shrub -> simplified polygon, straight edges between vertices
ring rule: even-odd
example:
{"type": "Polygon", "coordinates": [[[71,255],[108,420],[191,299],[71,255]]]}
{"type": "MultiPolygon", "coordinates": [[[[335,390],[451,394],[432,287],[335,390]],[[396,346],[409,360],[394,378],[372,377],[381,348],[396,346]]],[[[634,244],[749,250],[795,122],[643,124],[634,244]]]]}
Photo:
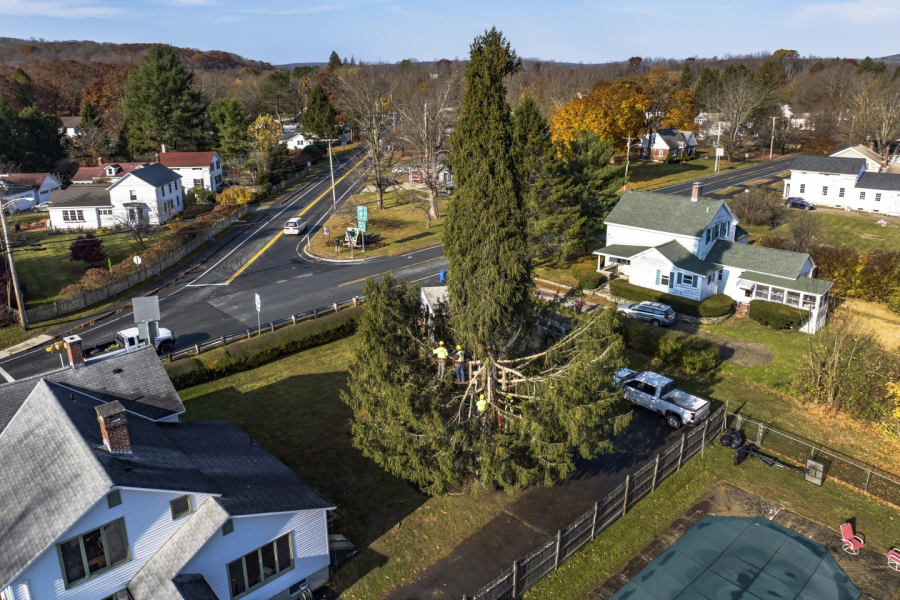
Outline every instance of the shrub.
{"type": "Polygon", "coordinates": [[[900,287],[897,287],[887,298],[887,304],[889,309],[896,313],[900,313],[900,287]]]}
{"type": "Polygon", "coordinates": [[[187,206],[193,205],[199,203],[210,203],[215,201],[216,194],[212,191],[201,188],[192,188],[184,192],[184,204],[187,206]]]}
{"type": "Polygon", "coordinates": [[[727,202],[742,223],[755,226],[764,225],[772,225],[783,211],[783,201],[779,193],[759,188],[754,188],[748,193],[737,194],[734,198],[727,202]]]}
{"type": "Polygon", "coordinates": [[[239,372],[251,369],[284,355],[334,341],[354,334],[362,307],[345,310],[301,323],[295,326],[288,326],[271,333],[240,342],[187,359],[177,360],[164,365],[177,390],[239,372]]]}
{"type": "Polygon", "coordinates": [[[644,301],[660,302],[671,306],[676,312],[695,317],[718,317],[730,314],[734,307],[734,300],[723,294],[714,295],[702,301],[697,301],[680,297],[639,286],[634,285],[622,279],[615,279],[610,284],[610,291],[615,296],[639,302],[644,301]]]}
{"type": "Polygon", "coordinates": [[[790,329],[796,330],[803,326],[809,317],[809,311],[778,303],[762,300],[752,300],[750,304],[749,317],[761,325],[777,330],[790,329]]]}
{"type": "Polygon", "coordinates": [[[216,197],[216,201],[220,204],[230,206],[238,206],[248,204],[254,200],[254,192],[249,187],[231,187],[222,192],[216,197]]]}
{"type": "Polygon", "coordinates": [[[603,280],[603,276],[596,271],[596,264],[592,262],[587,263],[574,263],[570,269],[570,274],[577,280],[580,287],[585,290],[591,290],[600,286],[603,280]]]}
{"type": "Polygon", "coordinates": [[[624,341],[627,347],[640,353],[657,358],[667,363],[693,371],[710,371],[719,364],[719,348],[716,344],[698,337],[686,334],[678,331],[655,328],[630,319],[621,319],[624,341]]]}

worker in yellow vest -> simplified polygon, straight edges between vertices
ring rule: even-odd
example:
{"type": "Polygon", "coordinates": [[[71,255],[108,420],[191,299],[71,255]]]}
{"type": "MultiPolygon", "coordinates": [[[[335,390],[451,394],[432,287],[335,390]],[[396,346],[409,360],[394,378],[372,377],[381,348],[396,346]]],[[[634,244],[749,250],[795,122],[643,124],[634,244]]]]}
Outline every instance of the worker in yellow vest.
{"type": "Polygon", "coordinates": [[[441,380],[444,376],[446,363],[446,361],[449,355],[449,351],[445,348],[443,340],[439,342],[439,347],[433,350],[433,354],[437,355],[438,367],[438,376],[441,380]]]}
{"type": "Polygon", "coordinates": [[[480,397],[476,403],[476,407],[479,413],[483,413],[487,406],[487,402],[484,394],[480,394],[480,397]]]}

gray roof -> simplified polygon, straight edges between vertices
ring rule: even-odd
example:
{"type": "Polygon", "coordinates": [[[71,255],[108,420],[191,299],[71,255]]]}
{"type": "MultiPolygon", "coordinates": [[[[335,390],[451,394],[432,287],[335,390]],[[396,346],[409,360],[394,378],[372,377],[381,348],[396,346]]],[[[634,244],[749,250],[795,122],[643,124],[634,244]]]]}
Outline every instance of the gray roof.
{"type": "Polygon", "coordinates": [[[673,240],[654,248],[676,267],[689,272],[705,276],[717,272],[719,267],[709,262],[700,259],[686,249],[685,249],[678,241],[673,240]]]}
{"type": "Polygon", "coordinates": [[[654,132],[672,149],[679,148],[682,144],[685,148],[689,146],[689,135],[691,132],[669,128],[667,129],[659,129],[654,132]]]}
{"type": "Polygon", "coordinates": [[[184,600],[221,600],[215,593],[201,574],[181,574],[174,577],[173,582],[174,586],[184,600]]]}
{"type": "Polygon", "coordinates": [[[801,277],[794,279],[783,278],[749,271],[745,271],[740,277],[740,279],[763,284],[785,288],[794,291],[804,292],[809,294],[824,295],[834,284],[829,281],[805,277],[801,277]]]}
{"type": "Polygon", "coordinates": [[[809,254],[783,250],[722,240],[718,240],[704,259],[711,263],[793,279],[800,277],[804,266],[810,258],[809,254]]]}
{"type": "Polygon", "coordinates": [[[665,232],[680,235],[701,236],[725,201],[701,198],[695,202],[688,197],[658,193],[629,190],[625,193],[606,218],[607,223],[623,225],[665,232]]]}
{"type": "Polygon", "coordinates": [[[749,238],[749,233],[739,225],[735,227],[735,232],[734,236],[736,242],[742,239],[749,238]]]}
{"type": "Polygon", "coordinates": [[[867,172],[862,175],[856,184],[856,188],[890,191],[900,191],[900,174],[881,173],[867,172]]]}
{"type": "Polygon", "coordinates": [[[63,127],[67,128],[76,128],[80,124],[81,120],[81,116],[59,116],[60,120],[62,121],[63,127]]]}
{"type": "Polygon", "coordinates": [[[791,164],[790,170],[807,171],[849,175],[857,175],[866,163],[866,160],[862,158],[853,158],[807,155],[798,155],[791,164]]]}
{"type": "Polygon", "coordinates": [[[3,177],[0,180],[6,186],[2,193],[3,197],[11,197],[22,193],[34,191],[36,188],[30,185],[19,183],[3,177]]]}
{"type": "Polygon", "coordinates": [[[73,185],[66,189],[55,191],[52,196],[50,206],[54,208],[87,207],[108,207],[112,205],[107,185],[73,185]]]}
{"type": "Polygon", "coordinates": [[[593,254],[617,257],[622,258],[629,258],[647,250],[651,247],[647,246],[639,246],[614,244],[600,249],[593,252],[593,254]]]}
{"type": "Polygon", "coordinates": [[[136,169],[123,178],[120,182],[129,176],[138,178],[154,187],[158,187],[181,179],[181,176],[173,170],[159,163],[155,163],[136,169]]]}

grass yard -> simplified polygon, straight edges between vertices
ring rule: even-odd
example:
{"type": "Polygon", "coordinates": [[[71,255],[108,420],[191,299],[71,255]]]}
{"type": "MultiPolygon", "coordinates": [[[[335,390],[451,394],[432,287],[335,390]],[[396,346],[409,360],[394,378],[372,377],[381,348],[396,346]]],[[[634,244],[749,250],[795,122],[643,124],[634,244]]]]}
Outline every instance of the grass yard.
{"type": "MultiPolygon", "coordinates": [[[[820,239],[822,244],[833,245],[850,245],[862,254],[881,249],[900,249],[900,219],[888,217],[878,214],[824,210],[820,209],[807,213],[819,221],[821,230],[820,239]],[[876,222],[883,219],[888,222],[887,226],[879,226],[876,222]]],[[[772,230],[767,227],[742,226],[751,234],[751,240],[756,236],[767,234],[785,237],[789,235],[789,223],[785,222],[772,230]]]]}
{"type": "Polygon", "coordinates": [[[841,308],[850,311],[853,316],[854,325],[861,330],[871,334],[881,343],[886,350],[900,354],[900,315],[889,310],[885,304],[855,300],[846,300],[841,308]]]}
{"type": "Polygon", "coordinates": [[[589,243],[589,249],[588,253],[573,256],[566,260],[562,261],[558,261],[551,259],[535,260],[533,272],[535,277],[571,286],[575,286],[579,283],[571,273],[571,267],[575,264],[588,264],[592,265],[596,268],[597,260],[597,256],[589,253],[595,249],[601,247],[601,243],[589,243]]]}
{"type": "MultiPolygon", "coordinates": [[[[444,218],[432,220],[429,228],[424,211],[413,208],[403,200],[413,193],[427,193],[423,191],[406,190],[400,193],[393,191],[384,193],[384,210],[378,210],[375,193],[365,193],[354,195],[323,225],[329,229],[330,237],[325,237],[321,232],[311,238],[311,252],[329,258],[351,259],[350,249],[342,246],[337,254],[332,243],[336,236],[343,238],[345,229],[355,225],[357,205],[364,205],[368,207],[368,232],[378,236],[376,243],[367,246],[364,255],[358,248],[353,254],[353,258],[384,256],[393,256],[417,249],[440,244],[445,222],[444,218]]],[[[450,198],[442,197],[439,201],[439,209],[444,217],[450,198]]]]}
{"type": "Polygon", "coordinates": [[[751,181],[750,181],[741,185],[751,187],[757,187],[765,185],[772,183],[773,180],[769,178],[763,178],[751,181]]]}
{"type": "MultiPolygon", "coordinates": [[[[89,266],[84,263],[71,261],[69,257],[69,245],[83,233],[55,233],[44,231],[23,231],[12,234],[12,244],[26,244],[15,249],[14,254],[18,273],[24,289],[26,307],[34,307],[60,300],[59,292],[67,285],[77,283],[89,266]]],[[[133,253],[141,252],[142,248],[128,233],[109,234],[99,236],[103,241],[103,247],[109,259],[114,263],[120,262],[133,253]]],[[[168,230],[164,229],[147,236],[144,242],[148,246],[171,235],[168,230]]],[[[105,259],[94,266],[104,269],[108,263],[105,259]]]]}
{"type": "Polygon", "coordinates": [[[727,195],[732,194],[737,192],[741,192],[747,188],[743,187],[728,187],[723,189],[715,191],[710,193],[710,195],[727,195]]]}
{"type": "Polygon", "coordinates": [[[524,596],[531,599],[581,600],[609,577],[621,570],[630,559],[721,481],[726,481],[746,491],[783,506],[795,513],[833,529],[854,517],[858,530],[866,533],[866,542],[869,547],[882,552],[896,545],[900,537],[900,516],[895,508],[858,493],[828,478],[822,488],[815,488],[797,475],[784,470],[768,467],[758,460],[749,459],[737,468],[732,463],[733,452],[716,445],[708,448],[705,458],[696,455],[677,473],[664,482],[657,491],[641,501],[624,516],[524,596]]]}
{"type": "MultiPolygon", "coordinates": [[[[714,174],[715,163],[714,159],[699,158],[685,163],[645,163],[635,161],[630,168],[627,189],[642,190],[650,190],[674,184],[688,182],[714,174]]],[[[733,162],[721,161],[720,166],[720,172],[736,170],[755,165],[760,162],[733,162]]]]}
{"type": "Polygon", "coordinates": [[[332,579],[332,584],[346,599],[378,599],[441,558],[516,499],[515,494],[489,493],[476,497],[460,494],[431,499],[404,481],[390,475],[352,447],[350,435],[350,409],[338,397],[346,382],[346,371],[355,338],[350,338],[282,358],[256,369],[179,392],[187,408],[186,418],[233,420],[335,504],[339,518],[333,532],[346,534],[363,552],[344,565],[332,579]]]}

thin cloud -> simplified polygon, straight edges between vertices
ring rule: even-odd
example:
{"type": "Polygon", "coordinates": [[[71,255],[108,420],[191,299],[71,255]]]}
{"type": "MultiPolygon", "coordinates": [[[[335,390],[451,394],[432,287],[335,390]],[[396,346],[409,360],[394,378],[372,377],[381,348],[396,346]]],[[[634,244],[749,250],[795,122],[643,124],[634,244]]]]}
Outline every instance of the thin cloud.
{"type": "Polygon", "coordinates": [[[98,5],[98,2],[86,3],[82,2],[46,1],[0,0],[0,15],[15,16],[38,16],[70,19],[87,18],[102,18],[115,17],[124,14],[124,10],[119,7],[98,5]]]}
{"type": "Polygon", "coordinates": [[[794,10],[790,20],[793,24],[806,23],[812,20],[819,21],[843,22],[850,21],[867,25],[878,24],[883,26],[893,22],[900,22],[900,3],[881,0],[852,0],[845,2],[818,2],[794,10]]]}

